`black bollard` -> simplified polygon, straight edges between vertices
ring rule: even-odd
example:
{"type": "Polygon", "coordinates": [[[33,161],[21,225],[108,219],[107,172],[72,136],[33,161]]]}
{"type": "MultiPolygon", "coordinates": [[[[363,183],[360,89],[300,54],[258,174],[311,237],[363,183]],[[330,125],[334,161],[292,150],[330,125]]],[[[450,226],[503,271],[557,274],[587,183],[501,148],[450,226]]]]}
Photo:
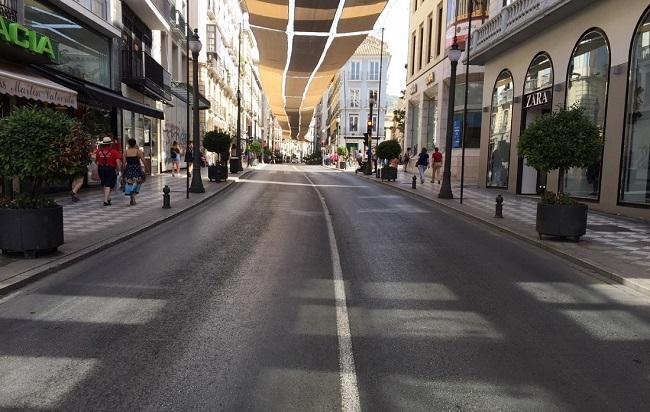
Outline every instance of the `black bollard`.
{"type": "Polygon", "coordinates": [[[168,185],[165,185],[163,189],[163,204],[162,208],[165,209],[169,209],[171,208],[170,201],[170,191],[171,191],[168,185]]]}
{"type": "Polygon", "coordinates": [[[503,197],[500,195],[499,194],[496,198],[495,218],[503,218],[502,209],[503,211],[503,197]]]}
{"type": "Polygon", "coordinates": [[[413,176],[412,181],[412,189],[416,189],[417,183],[417,177],[415,176],[413,176]]]}

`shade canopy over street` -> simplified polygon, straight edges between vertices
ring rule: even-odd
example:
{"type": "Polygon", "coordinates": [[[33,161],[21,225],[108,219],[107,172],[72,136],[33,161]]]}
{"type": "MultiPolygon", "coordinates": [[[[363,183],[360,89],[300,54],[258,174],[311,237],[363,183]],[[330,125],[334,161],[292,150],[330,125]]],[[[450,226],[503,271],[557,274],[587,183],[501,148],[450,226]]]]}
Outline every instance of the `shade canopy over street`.
{"type": "Polygon", "coordinates": [[[271,107],[286,135],[295,138],[306,135],[315,108],[327,87],[330,80],[349,58],[370,32],[388,0],[245,0],[250,22],[259,49],[260,61],[259,65],[262,84],[271,107]]]}

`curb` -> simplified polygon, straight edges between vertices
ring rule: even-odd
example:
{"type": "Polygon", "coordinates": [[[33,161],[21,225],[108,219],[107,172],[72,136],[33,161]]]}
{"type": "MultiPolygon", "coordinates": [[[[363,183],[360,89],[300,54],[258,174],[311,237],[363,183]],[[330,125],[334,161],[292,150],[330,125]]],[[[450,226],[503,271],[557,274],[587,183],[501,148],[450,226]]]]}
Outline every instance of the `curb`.
{"type": "MultiPolygon", "coordinates": [[[[111,237],[69,253],[52,261],[44,263],[39,266],[20,273],[6,280],[0,284],[0,297],[5,296],[14,291],[43,278],[48,275],[61,270],[74,264],[86,258],[108,249],[122,242],[154,228],[185,213],[194,209],[215,197],[228,191],[234,187],[235,181],[226,181],[226,186],[217,191],[202,198],[197,202],[185,208],[173,212],[169,215],[150,223],[146,223],[133,229],[111,237]]],[[[247,170],[236,177],[240,178],[252,172],[252,170],[247,170]]]]}
{"type": "MultiPolygon", "coordinates": [[[[433,201],[437,205],[443,206],[446,209],[452,211],[504,233],[551,253],[585,269],[596,272],[597,274],[614,282],[625,286],[635,290],[647,296],[650,296],[650,288],[632,281],[621,275],[611,270],[606,270],[595,264],[546,244],[539,240],[531,238],[506,227],[501,226],[489,220],[466,211],[457,208],[444,202],[430,198],[402,187],[391,185],[377,181],[368,177],[360,176],[364,179],[393,190],[408,194],[411,197],[423,200],[433,201]]],[[[591,273],[587,272],[591,276],[595,276],[591,273]]]]}

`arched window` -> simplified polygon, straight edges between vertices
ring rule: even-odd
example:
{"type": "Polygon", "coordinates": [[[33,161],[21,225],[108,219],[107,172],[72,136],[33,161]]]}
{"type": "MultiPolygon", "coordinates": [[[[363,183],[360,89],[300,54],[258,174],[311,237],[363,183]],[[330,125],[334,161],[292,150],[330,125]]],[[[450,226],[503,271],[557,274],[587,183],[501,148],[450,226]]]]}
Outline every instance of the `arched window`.
{"type": "Polygon", "coordinates": [[[487,180],[487,187],[507,188],[510,157],[510,146],[513,92],[513,81],[511,73],[505,69],[498,77],[493,90],[491,111],[490,132],[488,151],[487,180]]]}
{"type": "Polygon", "coordinates": [[[540,53],[534,58],[529,67],[526,77],[524,88],[524,95],[531,93],[553,86],[553,69],[550,57],[545,53],[540,53]]]}
{"type": "Polygon", "coordinates": [[[650,66],[650,7],[646,12],[637,28],[632,44],[628,90],[627,113],[625,132],[623,169],[620,198],[621,202],[650,205],[650,66]]]}
{"type": "MultiPolygon", "coordinates": [[[[569,65],[567,76],[567,84],[566,107],[577,104],[585,108],[585,112],[601,130],[601,134],[604,130],[605,116],[607,104],[610,57],[609,46],[603,33],[598,30],[593,30],[586,33],[579,41],[574,49],[569,65]]],[[[598,199],[600,192],[600,175],[602,159],[587,168],[573,168],[568,170],[565,176],[564,189],[574,197],[598,199]]]]}

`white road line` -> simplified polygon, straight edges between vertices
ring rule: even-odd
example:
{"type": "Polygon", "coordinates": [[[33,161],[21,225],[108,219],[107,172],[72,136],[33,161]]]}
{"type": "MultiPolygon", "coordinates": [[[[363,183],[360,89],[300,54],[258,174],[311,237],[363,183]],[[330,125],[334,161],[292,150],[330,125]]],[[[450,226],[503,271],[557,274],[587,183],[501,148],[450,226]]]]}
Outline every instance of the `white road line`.
{"type": "Polygon", "coordinates": [[[350,330],[346,296],[339,254],[331,217],[323,196],[318,188],[306,174],[303,175],[307,179],[319,196],[326,220],[332,261],[332,267],[334,282],[334,288],[336,304],[337,331],[339,347],[339,361],[341,388],[341,399],[342,411],[347,412],[359,412],[361,411],[354,358],[350,330]]]}

